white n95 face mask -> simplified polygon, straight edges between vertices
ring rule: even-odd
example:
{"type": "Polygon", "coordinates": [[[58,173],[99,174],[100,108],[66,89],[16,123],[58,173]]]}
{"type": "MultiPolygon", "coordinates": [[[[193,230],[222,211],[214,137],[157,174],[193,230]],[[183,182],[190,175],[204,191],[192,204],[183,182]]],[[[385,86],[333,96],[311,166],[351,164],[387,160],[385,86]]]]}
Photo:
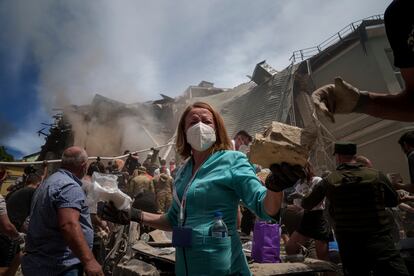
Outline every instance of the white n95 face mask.
{"type": "Polygon", "coordinates": [[[188,128],[186,135],[188,143],[189,143],[194,150],[199,151],[204,151],[210,148],[216,141],[216,136],[214,128],[211,127],[201,122],[200,122],[188,128]]]}

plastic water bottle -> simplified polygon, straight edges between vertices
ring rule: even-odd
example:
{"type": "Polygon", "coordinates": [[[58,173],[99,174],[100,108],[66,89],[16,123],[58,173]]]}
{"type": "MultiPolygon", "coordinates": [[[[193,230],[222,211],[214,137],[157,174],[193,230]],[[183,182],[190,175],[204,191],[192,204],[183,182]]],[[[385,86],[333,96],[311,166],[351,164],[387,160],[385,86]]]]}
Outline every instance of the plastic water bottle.
{"type": "Polygon", "coordinates": [[[211,236],[214,237],[219,238],[223,238],[228,236],[228,231],[227,227],[222,218],[223,216],[222,212],[220,211],[216,211],[214,214],[214,216],[215,220],[213,225],[211,227],[211,236]]]}

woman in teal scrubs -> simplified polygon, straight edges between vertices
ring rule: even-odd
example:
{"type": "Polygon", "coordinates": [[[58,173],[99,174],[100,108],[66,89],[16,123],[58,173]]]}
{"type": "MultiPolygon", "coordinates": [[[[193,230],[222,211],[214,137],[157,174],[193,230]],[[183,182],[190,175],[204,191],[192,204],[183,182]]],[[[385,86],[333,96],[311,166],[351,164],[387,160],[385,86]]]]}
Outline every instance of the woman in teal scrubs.
{"type": "MultiPolygon", "coordinates": [[[[176,147],[178,152],[186,161],[177,174],[174,185],[174,200],[172,206],[166,214],[153,214],[134,209],[127,213],[125,223],[129,220],[134,220],[156,228],[169,231],[173,230],[173,242],[176,247],[176,275],[251,275],[236,228],[236,224],[238,205],[240,200],[259,217],[266,220],[271,220],[279,211],[282,199],[281,189],[274,188],[270,182],[267,190],[257,178],[253,167],[249,162],[245,154],[231,150],[232,146],[221,117],[211,106],[205,103],[198,102],[188,107],[182,115],[178,125],[176,147]],[[223,238],[212,237],[210,231],[214,218],[215,211],[222,211],[223,219],[228,229],[228,236],[223,238]]],[[[106,209],[107,220],[120,215],[113,210],[106,209]]]]}

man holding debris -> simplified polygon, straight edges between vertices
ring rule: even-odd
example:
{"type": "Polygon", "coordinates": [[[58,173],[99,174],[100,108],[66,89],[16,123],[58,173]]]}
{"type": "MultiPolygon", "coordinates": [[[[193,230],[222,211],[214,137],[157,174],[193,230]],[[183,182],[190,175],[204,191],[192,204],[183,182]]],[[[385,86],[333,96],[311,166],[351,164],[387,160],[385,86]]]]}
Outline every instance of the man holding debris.
{"type": "Polygon", "coordinates": [[[386,119],[402,121],[414,121],[414,113],[413,109],[414,103],[414,18],[413,14],[414,6],[414,1],[408,0],[394,0],[387,8],[384,15],[385,26],[388,39],[394,55],[394,65],[399,68],[405,83],[405,89],[398,94],[377,93],[362,91],[339,78],[335,78],[335,84],[326,85],[313,92],[312,97],[316,107],[326,115],[334,122],[334,113],[342,114],[356,112],[386,119]]]}
{"type": "Polygon", "coordinates": [[[395,207],[398,203],[398,195],[393,189],[388,179],[379,171],[365,167],[355,161],[356,144],[343,142],[344,143],[335,143],[335,154],[338,168],[313,187],[311,194],[303,198],[302,205],[305,209],[310,210],[322,201],[325,195],[329,201],[329,213],[334,223],[334,227],[342,261],[345,275],[408,275],[404,262],[394,244],[391,232],[393,225],[390,217],[384,207],[395,207]]]}
{"type": "Polygon", "coordinates": [[[104,275],[101,267],[95,259],[91,250],[93,242],[93,230],[85,194],[82,188],[81,178],[86,174],[88,157],[86,151],[78,147],[70,147],[63,152],[61,168],[42,183],[34,195],[28,230],[26,248],[26,254],[22,259],[22,267],[24,275],[83,275],[83,271],[88,275],[104,275]]]}

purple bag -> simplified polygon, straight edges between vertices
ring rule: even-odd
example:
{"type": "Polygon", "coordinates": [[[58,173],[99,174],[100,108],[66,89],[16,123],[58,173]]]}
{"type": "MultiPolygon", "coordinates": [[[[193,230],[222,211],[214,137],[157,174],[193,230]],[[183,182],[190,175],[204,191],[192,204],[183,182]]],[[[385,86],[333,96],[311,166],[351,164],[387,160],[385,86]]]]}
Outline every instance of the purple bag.
{"type": "Polygon", "coordinates": [[[263,221],[255,222],[253,236],[252,249],[251,256],[254,261],[260,263],[280,263],[280,229],[279,224],[270,224],[263,221]]]}

